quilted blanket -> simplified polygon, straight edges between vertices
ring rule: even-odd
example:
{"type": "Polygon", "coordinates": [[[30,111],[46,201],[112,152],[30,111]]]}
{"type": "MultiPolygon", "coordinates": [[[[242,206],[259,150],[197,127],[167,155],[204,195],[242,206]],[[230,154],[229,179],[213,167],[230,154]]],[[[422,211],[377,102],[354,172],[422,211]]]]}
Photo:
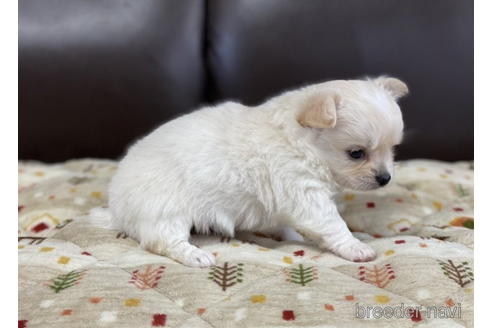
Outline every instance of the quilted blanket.
{"type": "Polygon", "coordinates": [[[19,270],[19,327],[265,327],[473,327],[473,164],[468,162],[451,163],[423,160],[401,161],[396,168],[395,179],[388,187],[370,192],[345,191],[341,196],[343,215],[353,232],[377,251],[377,259],[367,263],[353,263],[322,251],[313,244],[276,240],[260,233],[242,234],[232,238],[217,236],[193,236],[193,243],[214,253],[218,262],[214,267],[201,269],[186,267],[167,258],[147,252],[122,232],[92,227],[84,216],[93,207],[106,205],[106,187],[117,166],[115,162],[103,160],[76,160],[52,166],[35,162],[19,162],[19,226],[18,230],[19,270]]]}

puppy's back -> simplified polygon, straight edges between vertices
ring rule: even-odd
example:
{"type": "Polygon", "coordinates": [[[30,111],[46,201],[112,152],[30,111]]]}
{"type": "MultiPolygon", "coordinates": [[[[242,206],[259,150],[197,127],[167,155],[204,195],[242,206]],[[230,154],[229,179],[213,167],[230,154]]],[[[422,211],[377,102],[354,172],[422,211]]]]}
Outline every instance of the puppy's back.
{"type": "Polygon", "coordinates": [[[122,160],[109,188],[109,203],[115,225],[128,231],[128,227],[135,218],[146,217],[155,219],[163,213],[179,212],[185,208],[198,208],[193,203],[203,202],[204,195],[212,193],[214,188],[235,182],[231,162],[241,150],[240,132],[247,109],[242,105],[234,103],[226,103],[219,106],[204,108],[182,116],[164,124],[132,146],[122,160]]]}

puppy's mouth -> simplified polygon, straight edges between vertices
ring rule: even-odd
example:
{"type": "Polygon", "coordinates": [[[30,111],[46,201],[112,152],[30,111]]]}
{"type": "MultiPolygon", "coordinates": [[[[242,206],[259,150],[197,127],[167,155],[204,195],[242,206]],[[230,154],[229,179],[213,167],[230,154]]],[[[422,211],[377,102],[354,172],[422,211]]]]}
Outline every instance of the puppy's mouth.
{"type": "Polygon", "coordinates": [[[346,177],[338,175],[334,175],[335,180],[340,186],[354,190],[361,191],[366,191],[378,189],[382,186],[374,180],[374,177],[346,177]]]}
{"type": "Polygon", "coordinates": [[[362,183],[354,188],[354,189],[362,191],[366,191],[373,190],[381,188],[381,186],[377,183],[362,183]]]}

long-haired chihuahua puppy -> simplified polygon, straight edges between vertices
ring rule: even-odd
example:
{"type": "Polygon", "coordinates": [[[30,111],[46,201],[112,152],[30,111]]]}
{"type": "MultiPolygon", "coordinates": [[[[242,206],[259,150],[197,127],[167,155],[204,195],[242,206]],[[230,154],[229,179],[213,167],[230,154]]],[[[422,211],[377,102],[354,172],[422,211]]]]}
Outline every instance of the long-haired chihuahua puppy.
{"type": "Polygon", "coordinates": [[[359,80],[337,80],[309,86],[281,94],[256,107],[249,107],[231,101],[216,106],[203,108],[166,123],[133,145],[122,160],[109,188],[109,208],[102,217],[109,218],[113,228],[121,230],[139,241],[142,246],[149,251],[167,256],[188,266],[203,267],[213,265],[216,261],[212,254],[191,244],[189,240],[191,228],[201,233],[217,232],[232,237],[236,231],[268,231],[281,227],[291,227],[304,236],[317,242],[320,248],[334,253],[350,261],[370,261],[376,257],[374,250],[354,237],[338,212],[334,198],[340,187],[362,190],[371,190],[387,185],[393,174],[393,147],[401,142],[403,129],[402,115],[396,100],[408,92],[407,85],[398,79],[384,76],[375,79],[359,80]]]}

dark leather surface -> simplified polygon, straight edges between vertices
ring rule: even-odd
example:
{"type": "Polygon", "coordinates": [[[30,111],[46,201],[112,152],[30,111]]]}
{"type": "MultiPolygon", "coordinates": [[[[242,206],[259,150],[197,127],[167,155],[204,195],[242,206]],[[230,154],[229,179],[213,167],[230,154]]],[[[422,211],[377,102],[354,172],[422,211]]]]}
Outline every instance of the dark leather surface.
{"type": "Polygon", "coordinates": [[[399,158],[423,157],[450,160],[473,159],[473,2],[469,0],[370,0],[277,0],[263,1],[241,0],[212,0],[210,10],[208,59],[212,70],[215,99],[229,98],[241,100],[248,104],[255,104],[280,91],[312,82],[335,79],[348,79],[368,75],[390,74],[400,78],[408,83],[410,95],[401,101],[407,128],[406,141],[399,149],[399,158]]]}
{"type": "Polygon", "coordinates": [[[473,2],[469,0],[267,0],[147,0],[135,1],[113,0],[19,0],[19,155],[21,159],[57,161],[81,157],[116,157],[123,154],[129,143],[164,121],[195,108],[200,103],[235,99],[248,104],[255,104],[283,90],[323,80],[354,78],[385,73],[407,81],[411,92],[401,102],[407,127],[407,140],[400,150],[400,158],[426,157],[447,160],[473,159],[473,2]]]}
{"type": "Polygon", "coordinates": [[[202,60],[204,2],[192,0],[144,0],[140,1],[106,0],[19,0],[19,157],[25,159],[36,159],[46,161],[58,161],[79,157],[115,157],[121,155],[131,141],[149,131],[162,121],[176,116],[201,103],[204,89],[204,68],[202,60]]]}

